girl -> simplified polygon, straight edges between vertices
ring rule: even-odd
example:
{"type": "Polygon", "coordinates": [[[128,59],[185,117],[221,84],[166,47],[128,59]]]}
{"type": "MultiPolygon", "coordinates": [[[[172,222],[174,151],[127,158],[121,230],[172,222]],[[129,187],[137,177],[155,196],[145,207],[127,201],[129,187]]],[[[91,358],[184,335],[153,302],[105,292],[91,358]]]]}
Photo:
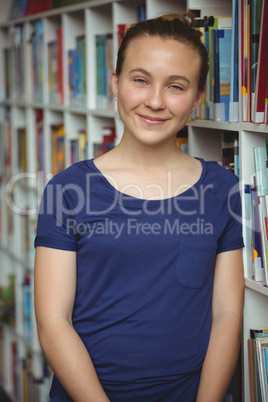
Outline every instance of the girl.
{"type": "Polygon", "coordinates": [[[54,177],[46,186],[40,209],[36,240],[35,291],[35,307],[40,342],[54,374],[50,395],[52,401],[101,402],[107,401],[120,402],[164,401],[171,402],[219,402],[223,399],[235,368],[239,349],[244,286],[241,249],[243,245],[240,220],[240,203],[236,177],[214,162],[209,162],[183,154],[176,145],[176,134],[185,126],[192,110],[199,106],[204,94],[208,65],[207,53],[194,26],[193,16],[189,15],[164,16],[136,24],[129,29],[120,47],[112,84],[124,130],[121,142],[111,151],[96,159],[79,162],[54,177]]]}

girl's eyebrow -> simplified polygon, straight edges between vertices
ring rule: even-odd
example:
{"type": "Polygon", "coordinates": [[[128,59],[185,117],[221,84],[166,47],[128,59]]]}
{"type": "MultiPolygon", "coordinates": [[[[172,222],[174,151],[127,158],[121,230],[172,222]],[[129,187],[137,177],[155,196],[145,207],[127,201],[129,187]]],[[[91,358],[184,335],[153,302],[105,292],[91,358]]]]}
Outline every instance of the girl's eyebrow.
{"type": "MultiPolygon", "coordinates": [[[[168,77],[168,80],[182,80],[190,84],[190,80],[185,76],[179,75],[172,75],[168,77]]],[[[151,74],[146,70],[142,68],[134,68],[129,71],[129,73],[140,73],[144,74],[148,76],[151,76],[151,74]]]]}

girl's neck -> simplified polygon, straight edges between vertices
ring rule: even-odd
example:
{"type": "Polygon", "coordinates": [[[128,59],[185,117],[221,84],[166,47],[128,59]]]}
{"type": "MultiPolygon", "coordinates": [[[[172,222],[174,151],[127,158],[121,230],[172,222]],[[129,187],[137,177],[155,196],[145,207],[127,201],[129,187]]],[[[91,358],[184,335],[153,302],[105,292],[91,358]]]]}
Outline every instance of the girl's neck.
{"type": "Polygon", "coordinates": [[[173,164],[178,163],[178,159],[183,155],[177,146],[176,141],[165,142],[150,146],[146,144],[146,145],[133,141],[126,140],[123,136],[121,141],[116,148],[117,157],[124,161],[134,164],[142,169],[152,169],[162,167],[162,168],[166,167],[169,169],[173,164]]]}

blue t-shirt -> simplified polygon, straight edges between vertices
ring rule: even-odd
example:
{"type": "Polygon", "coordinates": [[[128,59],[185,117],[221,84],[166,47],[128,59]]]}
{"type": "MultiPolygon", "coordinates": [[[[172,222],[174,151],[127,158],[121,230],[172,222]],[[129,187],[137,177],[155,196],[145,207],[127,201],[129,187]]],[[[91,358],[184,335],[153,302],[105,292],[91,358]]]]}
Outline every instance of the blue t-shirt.
{"type": "MultiPolygon", "coordinates": [[[[173,401],[188,402],[195,401],[200,372],[209,341],[211,322],[211,304],[215,261],[218,253],[243,247],[241,220],[241,207],[238,180],[235,175],[223,168],[217,162],[206,162],[200,158],[203,167],[201,176],[193,187],[176,196],[162,200],[146,200],[127,195],[119,191],[101,173],[96,167],[93,160],[78,162],[52,178],[44,192],[39,213],[35,245],[77,251],[77,287],[73,313],[73,325],[89,352],[102,385],[111,401],[147,401],[173,401]]],[[[50,395],[70,399],[55,376],[50,395]]]]}

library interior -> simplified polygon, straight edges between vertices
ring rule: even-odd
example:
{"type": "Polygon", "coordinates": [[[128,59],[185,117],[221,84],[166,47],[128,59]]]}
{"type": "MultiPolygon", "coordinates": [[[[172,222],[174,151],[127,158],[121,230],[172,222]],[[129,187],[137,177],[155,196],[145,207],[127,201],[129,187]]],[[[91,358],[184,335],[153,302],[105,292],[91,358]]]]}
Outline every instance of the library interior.
{"type": "MultiPolygon", "coordinates": [[[[111,151],[120,143],[123,132],[123,124],[118,112],[118,104],[112,89],[112,82],[118,49],[131,25],[169,13],[193,12],[203,45],[208,52],[209,68],[202,102],[190,115],[186,125],[177,134],[176,142],[179,149],[188,155],[208,161],[215,161],[236,176],[242,207],[240,219],[243,233],[244,299],[240,352],[235,371],[225,398],[224,402],[268,402],[268,82],[268,0],[19,0],[0,1],[0,401],[5,402],[47,402],[53,374],[40,345],[35,314],[34,291],[35,243],[39,207],[46,184],[56,175],[78,162],[97,158],[111,151]]],[[[201,219],[199,229],[205,229],[201,219]]]]}

